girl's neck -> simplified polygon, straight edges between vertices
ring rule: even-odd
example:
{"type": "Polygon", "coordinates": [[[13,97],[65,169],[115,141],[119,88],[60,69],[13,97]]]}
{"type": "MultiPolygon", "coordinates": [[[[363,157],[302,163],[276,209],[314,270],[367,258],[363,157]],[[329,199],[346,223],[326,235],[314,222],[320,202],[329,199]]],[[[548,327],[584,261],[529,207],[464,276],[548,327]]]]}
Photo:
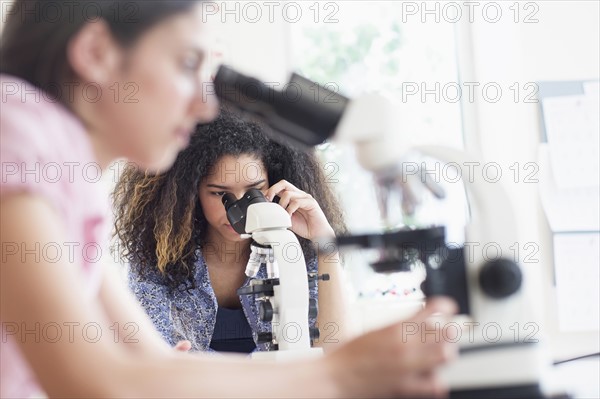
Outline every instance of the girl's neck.
{"type": "Polygon", "coordinates": [[[99,135],[93,134],[93,132],[88,131],[88,135],[90,139],[92,146],[96,159],[100,166],[103,171],[107,169],[110,164],[118,157],[113,154],[110,148],[107,144],[99,135]]]}
{"type": "Polygon", "coordinates": [[[70,105],[70,110],[79,120],[85,129],[89,139],[97,162],[104,172],[113,161],[122,156],[116,153],[111,139],[100,133],[104,127],[96,115],[97,113],[93,104],[83,99],[79,93],[70,105]]]}

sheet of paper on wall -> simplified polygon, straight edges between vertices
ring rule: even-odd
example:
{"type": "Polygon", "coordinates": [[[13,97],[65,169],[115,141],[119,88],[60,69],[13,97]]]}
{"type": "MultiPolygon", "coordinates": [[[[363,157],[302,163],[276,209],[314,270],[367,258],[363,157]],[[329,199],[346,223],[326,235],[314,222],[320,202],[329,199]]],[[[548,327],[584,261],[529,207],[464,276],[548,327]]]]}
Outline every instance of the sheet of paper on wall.
{"type": "Polygon", "coordinates": [[[591,187],[598,187],[600,178],[600,106],[597,95],[591,93],[582,95],[551,97],[543,99],[542,102],[550,160],[556,184],[559,189],[591,187]]]}
{"type": "Polygon", "coordinates": [[[539,181],[539,189],[541,200],[551,231],[555,232],[588,231],[600,231],[600,191],[597,186],[566,188],[559,188],[556,183],[555,176],[550,160],[548,144],[541,144],[538,160],[540,166],[539,181]]]}
{"type": "Polygon", "coordinates": [[[598,331],[600,327],[600,232],[589,232],[587,233],[563,233],[554,235],[554,253],[557,290],[557,302],[560,330],[565,331],[598,331]]]}
{"type": "Polygon", "coordinates": [[[600,107],[596,81],[584,84],[584,94],[543,98],[542,103],[547,142],[540,147],[540,192],[543,206],[553,232],[580,231],[600,231],[600,107]]]}
{"type": "Polygon", "coordinates": [[[539,189],[541,200],[551,231],[555,232],[588,231],[600,231],[600,187],[592,185],[587,187],[559,188],[555,180],[555,175],[549,157],[549,144],[541,144],[538,161],[540,166],[539,181],[539,189]]]}

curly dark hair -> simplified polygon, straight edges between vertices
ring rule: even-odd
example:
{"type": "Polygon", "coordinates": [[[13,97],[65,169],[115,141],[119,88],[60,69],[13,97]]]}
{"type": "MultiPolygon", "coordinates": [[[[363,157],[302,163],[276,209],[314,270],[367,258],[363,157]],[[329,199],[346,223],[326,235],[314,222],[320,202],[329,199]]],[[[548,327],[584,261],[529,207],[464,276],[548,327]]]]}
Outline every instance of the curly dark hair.
{"type": "MultiPolygon", "coordinates": [[[[196,288],[193,278],[198,257],[196,250],[206,244],[207,223],[198,196],[199,186],[222,156],[251,155],[262,161],[267,171],[269,182],[273,184],[284,179],[313,196],[319,204],[335,232],[339,234],[346,232],[341,209],[334,195],[326,183],[321,167],[313,153],[295,149],[269,138],[258,124],[245,121],[226,109],[222,109],[219,117],[209,124],[199,125],[192,135],[189,146],[179,154],[171,169],[163,173],[154,175],[130,165],[125,168],[113,193],[115,209],[115,234],[120,242],[118,250],[121,259],[130,263],[130,267],[143,276],[157,268],[164,278],[164,283],[172,290],[176,288],[186,290],[196,288]]],[[[307,260],[316,255],[309,240],[298,237],[307,260]]]]}

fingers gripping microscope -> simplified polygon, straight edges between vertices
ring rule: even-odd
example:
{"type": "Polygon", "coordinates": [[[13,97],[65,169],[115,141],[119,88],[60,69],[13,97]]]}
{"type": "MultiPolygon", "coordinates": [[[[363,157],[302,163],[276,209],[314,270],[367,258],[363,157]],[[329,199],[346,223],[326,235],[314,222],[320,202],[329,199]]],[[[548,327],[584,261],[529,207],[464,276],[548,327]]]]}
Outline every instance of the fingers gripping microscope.
{"type": "MultiPolygon", "coordinates": [[[[461,335],[459,342],[461,356],[443,371],[443,376],[451,387],[451,397],[494,397],[530,398],[541,397],[540,384],[544,363],[540,343],[535,339],[528,340],[509,333],[535,320],[527,295],[525,274],[515,259],[506,257],[517,238],[516,220],[511,210],[509,198],[501,186],[485,181],[475,180],[466,184],[471,216],[465,232],[466,242],[491,243],[504,255],[490,259],[485,254],[462,247],[446,246],[445,230],[443,226],[420,229],[405,229],[379,234],[338,237],[338,247],[351,246],[378,249],[381,257],[372,267],[377,272],[402,271],[408,257],[415,257],[425,265],[426,277],[421,287],[427,297],[441,295],[453,297],[459,305],[460,314],[469,316],[470,333],[461,335]],[[499,332],[490,340],[490,326],[499,332]]],[[[351,100],[322,87],[315,91],[315,83],[294,73],[283,90],[278,91],[253,78],[245,76],[226,66],[221,66],[214,80],[214,90],[221,101],[234,107],[250,118],[257,119],[270,128],[273,137],[298,146],[311,147],[330,139],[354,144],[359,163],[373,174],[382,216],[385,221],[399,205],[403,214],[412,215],[419,201],[419,193],[425,187],[437,197],[443,197],[443,190],[422,173],[409,173],[403,162],[416,152],[461,167],[476,159],[463,152],[444,147],[420,145],[418,136],[404,130],[398,107],[380,95],[368,94],[351,100]]],[[[282,283],[280,292],[287,290],[282,283]]]]}

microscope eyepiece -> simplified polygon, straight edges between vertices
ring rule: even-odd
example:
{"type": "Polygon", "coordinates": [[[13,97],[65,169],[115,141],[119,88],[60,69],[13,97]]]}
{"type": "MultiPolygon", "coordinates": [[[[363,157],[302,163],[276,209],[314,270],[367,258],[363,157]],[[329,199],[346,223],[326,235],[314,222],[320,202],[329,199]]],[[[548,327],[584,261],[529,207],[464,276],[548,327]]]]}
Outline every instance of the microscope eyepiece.
{"type": "Polygon", "coordinates": [[[247,210],[250,205],[263,202],[268,202],[267,200],[261,191],[257,189],[249,189],[239,201],[232,193],[226,193],[222,198],[222,202],[226,210],[227,217],[231,225],[238,234],[246,234],[245,227],[247,210]]]}
{"type": "Polygon", "coordinates": [[[222,202],[225,207],[226,211],[228,211],[231,207],[237,200],[237,199],[234,195],[230,193],[225,193],[222,198],[222,202]]]}
{"type": "Polygon", "coordinates": [[[258,189],[252,188],[254,189],[250,189],[245,193],[243,198],[241,198],[248,202],[247,203],[246,207],[252,204],[263,202],[268,202],[266,198],[260,190],[258,189]]]}

